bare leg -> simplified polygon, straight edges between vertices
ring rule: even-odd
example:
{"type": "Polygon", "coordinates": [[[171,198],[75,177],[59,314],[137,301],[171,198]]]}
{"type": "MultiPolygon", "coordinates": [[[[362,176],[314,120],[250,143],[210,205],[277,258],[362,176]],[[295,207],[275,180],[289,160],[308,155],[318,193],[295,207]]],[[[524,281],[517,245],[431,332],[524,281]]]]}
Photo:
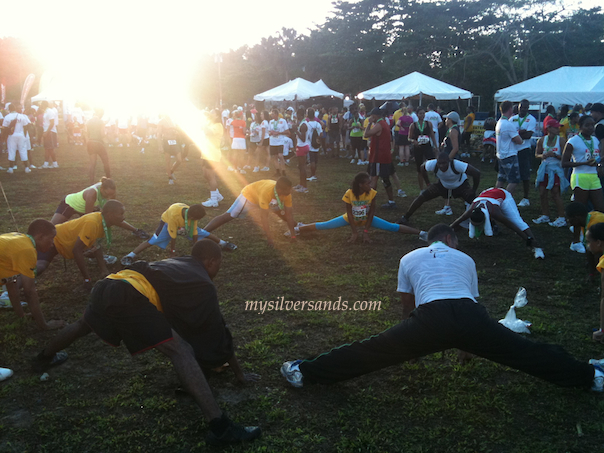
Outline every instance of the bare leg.
{"type": "Polygon", "coordinates": [[[61,214],[55,213],[51,219],[51,222],[53,225],[57,225],[65,222],[69,220],[69,218],[61,214]]]}
{"type": "MultiPolygon", "coordinates": [[[[105,175],[108,179],[109,178],[111,177],[111,173],[108,155],[105,149],[104,151],[98,154],[103,164],[104,168],[105,175]]],[[[96,163],[96,157],[95,159],[95,165],[96,163]]]]}
{"type": "Polygon", "coordinates": [[[557,208],[558,216],[564,218],[565,216],[565,209],[564,204],[561,197],[560,188],[559,186],[553,186],[551,193],[552,197],[557,208]]]}
{"type": "Polygon", "coordinates": [[[147,241],[145,241],[135,248],[132,253],[133,253],[136,255],[137,255],[141,252],[149,247],[151,247],[151,244],[147,241]]]}
{"type": "Polygon", "coordinates": [[[88,174],[90,183],[93,184],[95,180],[95,173],[97,157],[96,153],[92,153],[94,154],[89,154],[89,169],[88,174]]]}
{"type": "Polygon", "coordinates": [[[546,188],[546,186],[539,186],[540,198],[541,207],[543,215],[550,216],[550,212],[548,200],[548,192],[546,188]]]}
{"type": "Polygon", "coordinates": [[[226,212],[221,215],[218,216],[211,220],[209,224],[204,228],[206,231],[210,232],[229,222],[229,221],[233,220],[233,217],[231,217],[230,213],[226,212]]]}
{"type": "Polygon", "coordinates": [[[595,190],[591,190],[588,192],[589,198],[593,205],[595,210],[600,212],[604,212],[604,194],[602,189],[597,189],[595,190]]]}
{"type": "Polygon", "coordinates": [[[306,187],[306,159],[307,159],[306,155],[302,156],[298,156],[298,164],[300,181],[300,185],[304,187],[306,187]]]}
{"type": "Polygon", "coordinates": [[[58,332],[58,333],[48,344],[43,351],[43,356],[48,357],[53,357],[58,352],[66,348],[82,337],[88,334],[92,331],[89,326],[85,323],[84,319],[82,317],[74,323],[68,325],[58,332]]]}

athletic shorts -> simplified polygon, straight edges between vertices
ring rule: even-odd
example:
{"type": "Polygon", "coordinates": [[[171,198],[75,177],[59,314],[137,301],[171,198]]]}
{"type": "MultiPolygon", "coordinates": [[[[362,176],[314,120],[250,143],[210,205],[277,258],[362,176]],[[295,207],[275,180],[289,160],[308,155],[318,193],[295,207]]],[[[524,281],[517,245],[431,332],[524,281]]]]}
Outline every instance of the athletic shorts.
{"type": "Polygon", "coordinates": [[[251,202],[241,194],[240,194],[235,201],[227,211],[232,218],[245,218],[249,212],[251,212],[260,209],[259,206],[251,202]]]}
{"type": "Polygon", "coordinates": [[[263,146],[261,144],[261,142],[258,142],[250,141],[249,144],[250,151],[255,152],[259,146],[263,146]]]}
{"type": "Polygon", "coordinates": [[[583,190],[596,190],[602,188],[601,181],[596,173],[575,173],[573,172],[571,176],[570,183],[571,187],[573,190],[577,187],[583,190]]]}
{"type": "Polygon", "coordinates": [[[247,150],[245,138],[233,138],[231,145],[231,149],[234,150],[247,150]]]}
{"type": "Polygon", "coordinates": [[[395,166],[391,163],[368,163],[368,172],[370,176],[378,176],[384,179],[387,179],[395,173],[395,166]]]}
{"type": "Polygon", "coordinates": [[[530,179],[531,161],[532,152],[531,154],[531,148],[524,148],[526,149],[519,150],[517,155],[519,168],[520,179],[523,181],[527,181],[530,179]]]}
{"type": "Polygon", "coordinates": [[[60,214],[68,219],[72,217],[73,215],[77,214],[81,216],[83,214],[76,211],[70,206],[66,203],[65,198],[64,198],[59,205],[55,212],[56,214],[60,214]]]}
{"type": "MultiPolygon", "coordinates": [[[[168,231],[168,225],[164,221],[160,221],[160,222],[153,236],[147,241],[151,245],[156,245],[162,249],[166,249],[172,239],[168,231]]],[[[198,227],[197,232],[198,240],[207,237],[210,233],[198,227]]],[[[193,238],[186,237],[190,240],[193,238]]]]}
{"type": "Polygon", "coordinates": [[[171,156],[176,156],[181,153],[182,149],[179,145],[177,140],[168,140],[164,139],[163,142],[163,146],[164,154],[167,154],[171,156]]]}
{"type": "Polygon", "coordinates": [[[408,135],[398,134],[396,136],[396,145],[399,146],[406,146],[410,145],[409,138],[408,140],[408,135]]]}
{"type": "Polygon", "coordinates": [[[43,139],[44,149],[48,150],[57,148],[58,146],[57,134],[55,132],[51,132],[43,135],[43,139]]]}
{"type": "Polygon", "coordinates": [[[87,151],[89,155],[93,155],[95,154],[99,155],[102,154],[106,154],[106,150],[103,142],[101,142],[89,140],[87,143],[87,151]]]}
{"type": "Polygon", "coordinates": [[[308,145],[300,147],[298,147],[296,149],[296,156],[302,157],[300,156],[306,156],[310,151],[310,146],[308,145]]]}
{"type": "Polygon", "coordinates": [[[281,154],[283,154],[283,145],[275,146],[271,145],[269,148],[270,155],[273,156],[281,154]]]}
{"type": "Polygon", "coordinates": [[[339,143],[340,141],[340,133],[339,128],[338,130],[333,132],[330,130],[328,133],[328,143],[339,143]]]}
{"type": "Polygon", "coordinates": [[[517,183],[521,181],[518,161],[518,157],[515,155],[502,159],[498,159],[498,181],[500,182],[517,183]]]}
{"type": "Polygon", "coordinates": [[[434,154],[432,148],[430,144],[424,144],[426,145],[413,146],[413,155],[415,158],[416,169],[419,174],[421,167],[423,162],[434,158],[434,154]]]}
{"type": "MultiPolygon", "coordinates": [[[[539,183],[539,186],[547,187],[549,179],[549,175],[547,174],[544,175],[544,180],[539,183]]],[[[560,179],[558,175],[556,173],[554,176],[554,182],[553,186],[560,186],[560,179]]]]}
{"type": "Polygon", "coordinates": [[[147,351],[173,339],[171,327],[164,315],[143,295],[136,290],[131,284],[119,280],[105,279],[96,283],[92,290],[84,316],[84,320],[93,331],[105,342],[115,347],[119,346],[122,341],[132,355],[147,351]]]}
{"type": "Polygon", "coordinates": [[[472,203],[476,195],[474,191],[466,179],[459,187],[452,189],[448,189],[444,187],[440,181],[434,184],[429,185],[421,194],[426,201],[436,198],[440,196],[443,198],[460,198],[468,203],[472,203]]]}
{"type": "Polygon", "coordinates": [[[310,150],[308,155],[309,155],[310,164],[311,163],[317,164],[319,159],[319,152],[310,150]]]}

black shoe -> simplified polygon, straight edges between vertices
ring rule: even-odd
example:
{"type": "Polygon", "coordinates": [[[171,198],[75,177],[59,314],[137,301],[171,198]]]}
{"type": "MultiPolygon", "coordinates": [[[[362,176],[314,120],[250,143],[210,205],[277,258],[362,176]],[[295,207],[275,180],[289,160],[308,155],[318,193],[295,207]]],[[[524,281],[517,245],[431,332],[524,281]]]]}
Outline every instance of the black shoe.
{"type": "Polygon", "coordinates": [[[381,208],[390,209],[395,209],[396,207],[396,203],[390,203],[391,202],[381,205],[381,208]]]}
{"type": "Polygon", "coordinates": [[[231,421],[229,425],[220,436],[216,435],[214,432],[210,431],[206,437],[206,443],[215,446],[221,446],[231,444],[235,444],[255,440],[261,436],[261,427],[245,427],[231,421]]]}
{"type": "Polygon", "coordinates": [[[38,373],[47,371],[49,368],[57,366],[63,363],[68,359],[68,355],[65,351],[61,351],[57,352],[54,356],[50,357],[43,356],[43,351],[41,351],[32,363],[32,371],[38,373]]]}
{"type": "Polygon", "coordinates": [[[407,218],[403,215],[400,219],[396,221],[397,224],[404,225],[408,225],[409,222],[407,218]]]}

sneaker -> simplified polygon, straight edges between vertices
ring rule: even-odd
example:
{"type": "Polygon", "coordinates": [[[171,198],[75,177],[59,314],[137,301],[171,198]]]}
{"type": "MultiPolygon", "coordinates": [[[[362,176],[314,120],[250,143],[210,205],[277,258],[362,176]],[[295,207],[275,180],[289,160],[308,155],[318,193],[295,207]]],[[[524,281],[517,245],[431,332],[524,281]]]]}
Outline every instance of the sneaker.
{"type": "Polygon", "coordinates": [[[270,171],[270,167],[262,167],[264,168],[260,169],[260,171],[267,172],[265,171],[270,171]]]}
{"type": "Polygon", "coordinates": [[[206,443],[213,446],[219,446],[233,444],[255,440],[261,436],[261,428],[254,426],[246,427],[231,421],[228,427],[219,437],[214,432],[210,431],[206,437],[206,443]]]}
{"type": "Polygon", "coordinates": [[[402,166],[400,167],[405,166],[404,162],[400,162],[396,165],[398,166],[402,166]]]}
{"type": "Polygon", "coordinates": [[[237,250],[238,246],[230,242],[226,242],[225,244],[221,246],[222,249],[226,251],[233,251],[237,250]]]}
{"type": "Polygon", "coordinates": [[[523,198],[518,204],[517,206],[520,207],[526,207],[530,206],[530,200],[526,198],[523,198]]]}
{"type": "Polygon", "coordinates": [[[309,189],[305,187],[300,187],[302,188],[296,189],[297,192],[302,193],[309,193],[309,189]]]}
{"type": "Polygon", "coordinates": [[[542,215],[536,219],[532,219],[533,223],[537,224],[550,223],[550,219],[549,216],[543,215],[542,215]]]}
{"type": "Polygon", "coordinates": [[[316,181],[319,179],[315,176],[310,176],[312,177],[307,178],[307,181],[316,181]]]}
{"type": "Polygon", "coordinates": [[[48,162],[44,162],[43,166],[40,168],[42,168],[46,169],[51,168],[51,167],[48,162]]]}
{"type": "Polygon", "coordinates": [[[228,166],[227,170],[230,172],[236,171],[235,170],[232,166],[228,166]]]}
{"type": "Polygon", "coordinates": [[[365,163],[365,162],[359,159],[357,163],[357,165],[364,165],[365,163]]]}
{"type": "Polygon", "coordinates": [[[301,360],[292,361],[284,362],[280,370],[281,373],[287,380],[291,385],[297,388],[301,388],[303,385],[303,377],[299,367],[301,360]]]}
{"type": "Polygon", "coordinates": [[[445,215],[449,216],[453,214],[452,208],[451,207],[447,205],[448,206],[445,206],[440,210],[435,211],[435,214],[440,215],[445,215]]]}
{"type": "Polygon", "coordinates": [[[297,185],[292,187],[293,190],[297,190],[303,187],[302,185],[298,184],[297,185]]]}
{"type": "Polygon", "coordinates": [[[251,169],[251,166],[247,165],[244,165],[243,169],[245,170],[250,169],[251,169]]]}
{"type": "Polygon", "coordinates": [[[419,239],[425,242],[429,241],[428,240],[428,232],[424,231],[421,231],[419,234],[419,239]]]}
{"type": "Polygon", "coordinates": [[[122,257],[122,258],[120,261],[120,263],[124,266],[128,266],[134,263],[134,257],[126,255],[127,256],[122,257]]]}
{"type": "Polygon", "coordinates": [[[590,364],[596,366],[596,365],[602,368],[604,368],[604,359],[591,359],[587,362],[590,364]]]}
{"type": "Polygon", "coordinates": [[[45,357],[42,352],[38,354],[32,363],[32,370],[37,373],[44,372],[50,368],[57,366],[65,362],[68,358],[68,354],[64,351],[58,351],[54,356],[50,357],[45,357]]]}
{"type": "Polygon", "coordinates": [[[7,173],[12,174],[14,171],[12,167],[10,167],[7,169],[7,173]]]}
{"type": "Polygon", "coordinates": [[[401,189],[399,189],[397,193],[398,196],[403,198],[407,197],[407,196],[406,192],[401,189]]]}
{"type": "Polygon", "coordinates": [[[171,185],[174,185],[174,180],[173,178],[169,178],[169,183],[167,184],[171,185]]]}
{"type": "Polygon", "coordinates": [[[247,171],[243,169],[240,169],[239,172],[241,174],[247,174],[247,171]]]}
{"type": "Polygon", "coordinates": [[[571,251],[573,251],[584,254],[586,253],[586,250],[584,246],[581,242],[576,242],[578,243],[571,243],[570,248],[571,251]]]}
{"type": "Polygon", "coordinates": [[[30,165],[29,168],[32,169],[36,169],[37,167],[33,165],[30,165]]]}
{"type": "Polygon", "coordinates": [[[218,202],[220,202],[224,200],[224,197],[221,195],[223,194],[217,193],[215,198],[216,198],[218,202]]]}
{"type": "Polygon", "coordinates": [[[350,164],[355,164],[355,160],[357,160],[353,158],[352,160],[351,158],[350,164]]]}
{"type": "Polygon", "coordinates": [[[405,166],[409,166],[409,162],[407,160],[405,163],[405,166]]]}
{"type": "Polygon", "coordinates": [[[25,168],[25,173],[31,173],[31,169],[28,167],[25,168]]]}
{"type": "Polygon", "coordinates": [[[260,171],[259,167],[257,165],[255,168],[254,166],[253,173],[256,173],[260,171]]]}
{"type": "Polygon", "coordinates": [[[400,219],[396,221],[397,224],[404,225],[408,225],[409,222],[407,218],[403,215],[400,219]]]}
{"type": "Polygon", "coordinates": [[[601,361],[594,361],[593,359],[588,362],[592,364],[595,370],[593,384],[591,388],[592,391],[603,393],[604,391],[604,369],[602,366],[601,361]]]}
{"type": "Polygon", "coordinates": [[[389,209],[393,209],[396,208],[396,203],[392,202],[389,202],[382,205],[381,204],[381,208],[389,209]]]}
{"type": "Polygon", "coordinates": [[[217,199],[209,198],[206,201],[201,203],[203,207],[211,207],[215,208],[219,207],[219,203],[217,199]]]}
{"type": "Polygon", "coordinates": [[[536,259],[544,259],[545,257],[543,250],[540,248],[533,248],[534,256],[536,259]]]}
{"type": "Polygon", "coordinates": [[[59,168],[59,166],[57,162],[55,162],[57,161],[53,162],[52,167],[53,168],[59,168]]]}
{"type": "Polygon", "coordinates": [[[567,226],[567,225],[565,217],[559,217],[555,219],[555,221],[549,223],[550,226],[555,227],[563,227],[567,226]]]}
{"type": "Polygon", "coordinates": [[[17,164],[16,166],[15,164],[12,168],[14,169],[12,170],[17,170],[18,168],[17,164]]]}
{"type": "Polygon", "coordinates": [[[10,369],[4,368],[0,368],[0,381],[3,381],[9,378],[13,375],[13,371],[10,369]]]}

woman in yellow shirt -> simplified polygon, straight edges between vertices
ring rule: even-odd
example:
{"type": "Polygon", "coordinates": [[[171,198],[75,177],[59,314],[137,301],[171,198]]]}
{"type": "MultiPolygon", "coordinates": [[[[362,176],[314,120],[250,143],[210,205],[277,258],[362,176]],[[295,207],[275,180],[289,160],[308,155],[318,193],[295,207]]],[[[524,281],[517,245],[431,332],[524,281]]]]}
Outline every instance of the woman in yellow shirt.
{"type": "Polygon", "coordinates": [[[363,242],[371,242],[369,235],[369,228],[373,227],[378,229],[406,234],[419,234],[420,238],[425,241],[427,238],[427,232],[410,227],[391,223],[374,216],[376,206],[375,197],[378,192],[370,187],[371,179],[368,173],[362,172],[356,175],[352,183],[352,188],[345,193],[342,199],[346,204],[346,213],[329,221],[309,224],[298,224],[297,229],[302,233],[311,231],[331,229],[343,227],[349,225],[352,231],[352,235],[348,241],[352,243],[356,241],[358,237],[358,227],[363,227],[363,242]]]}

